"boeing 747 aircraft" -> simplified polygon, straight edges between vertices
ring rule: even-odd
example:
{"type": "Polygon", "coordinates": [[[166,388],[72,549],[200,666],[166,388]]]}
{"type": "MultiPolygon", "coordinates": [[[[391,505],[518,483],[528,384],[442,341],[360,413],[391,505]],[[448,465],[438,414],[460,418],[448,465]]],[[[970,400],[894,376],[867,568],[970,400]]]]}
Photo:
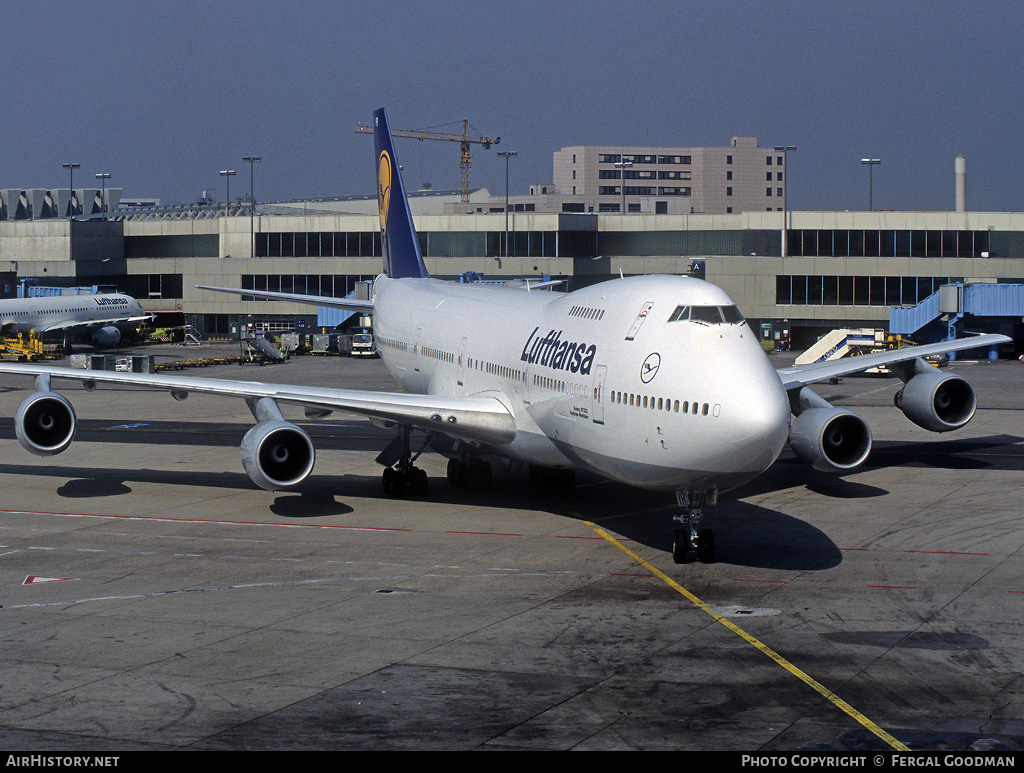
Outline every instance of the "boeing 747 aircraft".
{"type": "Polygon", "coordinates": [[[66,343],[83,342],[99,348],[116,347],[125,336],[142,322],[151,319],[143,311],[137,300],[127,295],[116,293],[90,295],[43,296],[0,301],[0,335],[33,330],[42,337],[62,337],[66,343]]]}
{"type": "Polygon", "coordinates": [[[864,462],[871,448],[871,431],[862,417],[831,405],[808,388],[808,384],[886,364],[905,382],[896,403],[909,419],[937,433],[962,427],[975,414],[975,390],[959,376],[942,373],[921,359],[933,353],[987,347],[1010,339],[992,335],[776,371],[729,296],[711,283],[679,276],[640,276],[618,279],[566,293],[445,282],[428,277],[411,217],[384,109],[374,112],[376,168],[385,271],[375,280],[371,302],[225,288],[206,289],[352,309],[374,314],[373,335],[384,364],[408,394],[143,374],[88,372],[31,365],[0,364],[0,371],[35,375],[36,391],[22,402],[14,421],[20,445],[39,456],[60,453],[74,440],[76,417],[69,400],[51,389],[53,379],[76,379],[89,390],[101,381],[167,390],[178,400],[193,392],[244,398],[256,422],[241,443],[242,465],[255,484],[270,490],[297,486],[312,473],[316,453],[307,432],[283,417],[281,404],[302,406],[310,419],[341,411],[365,415],[377,425],[397,428],[395,441],[380,454],[385,495],[427,494],[427,475],[413,463],[428,445],[449,457],[448,478],[455,486],[488,482],[491,456],[522,463],[538,476],[584,470],[633,486],[675,493],[679,507],[672,549],[675,561],[714,560],[713,533],[701,525],[703,505],[714,503],[719,493],[758,476],[774,463],[787,441],[799,457],[820,469],[846,473],[864,462]],[[413,431],[426,438],[414,453],[413,431]]]}

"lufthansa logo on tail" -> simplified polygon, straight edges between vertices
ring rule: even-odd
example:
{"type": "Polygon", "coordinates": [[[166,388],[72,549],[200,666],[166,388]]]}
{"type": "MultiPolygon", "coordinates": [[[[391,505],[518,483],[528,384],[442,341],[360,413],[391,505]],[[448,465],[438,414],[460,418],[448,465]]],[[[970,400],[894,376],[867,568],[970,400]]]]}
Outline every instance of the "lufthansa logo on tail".
{"type": "Polygon", "coordinates": [[[392,171],[392,166],[390,157],[387,150],[380,152],[378,174],[378,200],[380,221],[382,232],[386,230],[388,212],[391,189],[392,171]]]}

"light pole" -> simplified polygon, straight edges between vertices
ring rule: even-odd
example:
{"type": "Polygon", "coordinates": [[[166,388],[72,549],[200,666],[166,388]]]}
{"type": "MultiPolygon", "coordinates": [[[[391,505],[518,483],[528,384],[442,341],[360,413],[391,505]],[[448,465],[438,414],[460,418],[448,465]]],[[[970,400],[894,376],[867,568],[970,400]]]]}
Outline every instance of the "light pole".
{"type": "Polygon", "coordinates": [[[788,212],[788,152],[797,150],[795,146],[775,146],[774,151],[783,153],[783,184],[784,211],[781,246],[781,256],[786,258],[787,252],[788,212]]]}
{"type": "Polygon", "coordinates": [[[236,170],[222,170],[218,173],[226,178],[226,199],[225,216],[229,216],[230,200],[230,177],[236,175],[236,170]]]}
{"type": "Polygon", "coordinates": [[[626,169],[632,167],[634,161],[627,161],[621,160],[613,165],[621,170],[621,214],[624,215],[626,213],[625,192],[626,169]]]}
{"type": "Polygon", "coordinates": [[[873,211],[873,166],[880,164],[880,159],[874,158],[862,158],[861,161],[862,165],[869,165],[869,211],[873,211]]]}
{"type": "Polygon", "coordinates": [[[251,237],[250,246],[251,252],[250,257],[254,257],[255,250],[254,241],[254,214],[255,210],[254,187],[254,164],[263,160],[258,156],[246,156],[241,160],[250,163],[250,205],[251,237]]]}
{"type": "Polygon", "coordinates": [[[105,181],[111,178],[111,173],[96,173],[95,177],[101,181],[101,201],[103,214],[108,211],[105,193],[105,181]]]}
{"type": "Polygon", "coordinates": [[[509,159],[517,157],[517,152],[498,152],[497,156],[505,158],[506,171],[505,180],[505,229],[504,256],[508,257],[509,251],[508,247],[509,231],[509,159]]]}
{"type": "Polygon", "coordinates": [[[69,170],[69,200],[67,213],[69,218],[74,216],[74,209],[73,205],[74,201],[73,176],[74,170],[80,168],[80,163],[67,163],[62,164],[62,168],[69,170]]]}

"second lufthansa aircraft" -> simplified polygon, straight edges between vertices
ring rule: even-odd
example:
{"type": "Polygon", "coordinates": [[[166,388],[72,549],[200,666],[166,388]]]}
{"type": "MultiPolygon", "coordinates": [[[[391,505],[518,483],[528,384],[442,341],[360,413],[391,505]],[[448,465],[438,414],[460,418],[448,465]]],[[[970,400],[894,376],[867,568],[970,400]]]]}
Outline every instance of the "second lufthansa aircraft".
{"type": "Polygon", "coordinates": [[[238,396],[246,401],[256,422],[241,444],[242,466],[257,485],[274,490],[299,485],[313,470],[315,451],[308,434],[282,415],[281,404],[304,406],[306,417],[323,417],[336,410],[366,415],[379,425],[396,427],[395,441],[381,453],[383,489],[390,496],[427,494],[427,475],[413,463],[427,445],[449,457],[448,478],[455,485],[485,484],[491,476],[488,458],[501,457],[526,464],[535,477],[562,477],[581,469],[636,487],[674,492],[680,508],[672,548],[675,561],[714,559],[713,534],[701,525],[703,504],[715,503],[719,492],[751,480],[772,465],[787,441],[798,456],[819,469],[846,472],[865,462],[871,447],[871,430],[859,415],[831,405],[807,387],[812,383],[886,364],[905,382],[896,404],[910,420],[937,433],[962,427],[975,414],[975,390],[959,376],[943,373],[922,360],[930,354],[990,346],[1010,339],[991,335],[776,371],[732,301],[720,288],[703,281],[679,276],[640,276],[618,279],[566,293],[445,282],[427,276],[383,109],[374,112],[376,167],[384,259],[383,273],[375,280],[371,302],[224,288],[207,289],[372,312],[373,335],[384,364],[408,394],[142,374],[87,372],[41,366],[0,364],[0,370],[36,375],[36,390],[18,408],[15,423],[20,444],[37,455],[58,454],[72,442],[76,415],[67,398],[51,390],[51,378],[76,379],[90,388],[98,382],[127,383],[169,391],[179,399],[192,392],[238,396]],[[427,440],[414,448],[414,430],[427,440]]]}

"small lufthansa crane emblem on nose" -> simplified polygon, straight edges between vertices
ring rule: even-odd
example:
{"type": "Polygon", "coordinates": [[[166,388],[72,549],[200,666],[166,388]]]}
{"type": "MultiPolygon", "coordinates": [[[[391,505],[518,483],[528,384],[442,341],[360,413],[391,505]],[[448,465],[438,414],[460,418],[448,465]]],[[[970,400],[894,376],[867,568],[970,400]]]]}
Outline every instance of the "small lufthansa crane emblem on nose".
{"type": "Polygon", "coordinates": [[[660,355],[657,353],[652,353],[646,358],[641,367],[640,372],[640,377],[643,383],[649,383],[655,376],[660,366],[660,355]]]}

